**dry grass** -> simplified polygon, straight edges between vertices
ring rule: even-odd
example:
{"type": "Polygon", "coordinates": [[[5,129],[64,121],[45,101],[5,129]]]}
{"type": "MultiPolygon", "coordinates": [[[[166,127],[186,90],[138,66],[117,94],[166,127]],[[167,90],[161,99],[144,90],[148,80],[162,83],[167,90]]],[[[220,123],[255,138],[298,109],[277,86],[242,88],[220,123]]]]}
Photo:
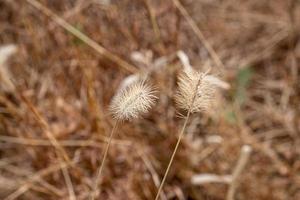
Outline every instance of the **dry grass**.
{"type": "Polygon", "coordinates": [[[154,199],[167,165],[183,121],[180,114],[176,111],[174,100],[178,72],[182,70],[182,58],[178,59],[177,52],[181,50],[186,53],[192,66],[204,72],[208,68],[222,80],[230,84],[230,89],[219,92],[214,107],[204,114],[192,114],[184,136],[165,184],[161,199],[207,199],[216,200],[232,198],[232,190],[235,199],[253,199],[300,200],[300,135],[300,89],[299,84],[300,38],[300,5],[298,0],[222,0],[190,0],[172,1],[126,0],[120,1],[88,0],[51,1],[39,0],[43,7],[36,6],[34,0],[21,1],[1,0],[0,5],[0,45],[15,44],[18,50],[5,63],[5,70],[1,70],[2,81],[0,89],[0,199],[88,199],[102,154],[114,121],[108,111],[110,101],[122,81],[130,74],[134,72],[141,76],[148,76],[157,87],[159,99],[153,110],[141,119],[120,125],[109,152],[101,183],[101,199],[154,199]],[[240,152],[244,145],[252,146],[252,152],[242,171],[237,170],[240,152]],[[234,177],[234,183],[229,181],[223,177],[234,177]],[[200,178],[201,185],[194,182],[195,177],[200,178]],[[70,174],[71,182],[67,181],[66,173],[70,174]]]}

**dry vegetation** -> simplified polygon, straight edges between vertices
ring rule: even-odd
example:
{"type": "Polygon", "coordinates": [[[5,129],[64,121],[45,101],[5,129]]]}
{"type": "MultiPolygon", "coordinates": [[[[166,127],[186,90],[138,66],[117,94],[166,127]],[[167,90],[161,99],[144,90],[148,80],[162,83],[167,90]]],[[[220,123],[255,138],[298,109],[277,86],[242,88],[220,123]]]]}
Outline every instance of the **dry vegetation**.
{"type": "Polygon", "coordinates": [[[211,67],[211,72],[223,80],[213,107],[205,113],[193,113],[187,126],[186,131],[163,189],[161,200],[173,199],[218,200],[224,199],[287,200],[300,200],[300,86],[299,82],[300,42],[300,1],[293,0],[180,0],[125,0],[64,0],[0,0],[0,199],[8,200],[19,199],[87,199],[91,192],[97,172],[114,120],[109,111],[110,99],[125,80],[134,79],[137,73],[147,76],[156,87],[159,98],[153,109],[141,119],[120,124],[109,150],[101,182],[101,192],[98,199],[119,200],[154,199],[177,140],[186,112],[176,108],[174,97],[177,86],[177,75],[182,68],[189,66],[185,59],[186,54],[193,68],[204,71],[211,67]]]}

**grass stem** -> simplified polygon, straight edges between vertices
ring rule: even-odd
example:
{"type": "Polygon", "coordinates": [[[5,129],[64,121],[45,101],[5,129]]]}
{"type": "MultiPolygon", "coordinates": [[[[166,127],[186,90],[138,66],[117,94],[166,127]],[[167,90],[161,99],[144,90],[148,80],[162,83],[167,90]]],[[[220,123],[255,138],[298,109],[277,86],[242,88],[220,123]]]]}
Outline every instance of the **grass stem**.
{"type": "Polygon", "coordinates": [[[99,184],[102,173],[104,167],[108,152],[110,145],[112,141],[112,139],[118,124],[118,120],[117,120],[114,125],[110,134],[110,136],[106,147],[104,153],[101,164],[98,170],[94,186],[93,190],[90,197],[90,200],[94,200],[100,192],[100,190],[98,194],[98,189],[97,189],[99,184]]]}
{"type": "Polygon", "coordinates": [[[178,138],[175,148],[173,152],[167,168],[161,183],[159,187],[158,192],[157,192],[155,200],[158,200],[164,184],[167,176],[168,174],[174,159],[180,143],[184,134],[186,127],[191,113],[189,110],[186,116],[185,121],[178,138]]]}

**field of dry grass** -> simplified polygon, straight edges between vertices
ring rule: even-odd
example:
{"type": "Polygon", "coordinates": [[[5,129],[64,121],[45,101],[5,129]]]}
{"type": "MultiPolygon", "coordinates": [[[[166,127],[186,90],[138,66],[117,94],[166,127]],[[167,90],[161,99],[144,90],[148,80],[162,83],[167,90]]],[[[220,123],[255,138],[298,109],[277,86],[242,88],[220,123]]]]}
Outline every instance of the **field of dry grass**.
{"type": "Polygon", "coordinates": [[[154,199],[183,124],[185,112],[177,108],[174,99],[177,87],[177,74],[190,63],[197,70],[204,71],[210,68],[210,73],[218,77],[221,81],[213,106],[205,112],[192,114],[173,164],[164,185],[161,200],[234,200],[300,200],[300,194],[300,63],[300,1],[294,0],[93,0],[0,0],[0,199],[7,200],[69,199],[74,200],[88,199],[103,155],[103,151],[114,122],[109,109],[111,99],[125,81],[140,76],[147,76],[150,83],[156,87],[158,99],[154,107],[140,119],[120,124],[111,145],[100,182],[101,190],[98,199],[117,200],[150,200],[154,199]]]}

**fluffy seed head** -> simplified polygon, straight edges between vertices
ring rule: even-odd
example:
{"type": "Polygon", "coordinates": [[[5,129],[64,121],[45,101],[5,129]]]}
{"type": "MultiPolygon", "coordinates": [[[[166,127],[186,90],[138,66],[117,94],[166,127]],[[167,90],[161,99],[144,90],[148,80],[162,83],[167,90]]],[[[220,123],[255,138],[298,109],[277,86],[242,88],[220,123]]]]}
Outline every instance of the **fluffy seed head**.
{"type": "Polygon", "coordinates": [[[208,77],[207,73],[204,73],[193,70],[186,70],[179,75],[178,90],[175,99],[176,103],[178,107],[190,111],[191,113],[203,111],[210,107],[214,96],[216,87],[213,83],[208,77]]]}
{"type": "Polygon", "coordinates": [[[140,81],[133,83],[125,88],[123,89],[114,96],[111,103],[110,109],[114,117],[115,118],[119,120],[130,120],[136,118],[137,118],[142,114],[147,113],[152,106],[153,106],[154,102],[157,97],[154,95],[154,91],[151,86],[150,86],[143,81],[140,81]]]}

